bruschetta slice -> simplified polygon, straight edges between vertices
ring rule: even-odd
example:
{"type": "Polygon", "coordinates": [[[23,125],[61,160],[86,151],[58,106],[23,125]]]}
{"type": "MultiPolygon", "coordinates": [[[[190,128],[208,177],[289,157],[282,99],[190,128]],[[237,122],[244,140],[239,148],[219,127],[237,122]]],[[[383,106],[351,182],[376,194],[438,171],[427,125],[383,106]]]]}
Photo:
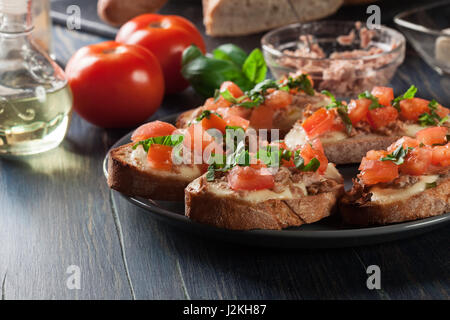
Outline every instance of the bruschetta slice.
{"type": "Polygon", "coordinates": [[[313,88],[313,84],[311,78],[305,74],[300,74],[277,81],[268,79],[258,84],[255,88],[248,92],[244,93],[237,85],[230,81],[224,82],[214,98],[207,99],[204,105],[200,107],[181,114],[177,121],[177,127],[182,128],[186,127],[205,110],[215,111],[224,117],[239,116],[249,121],[249,126],[255,130],[264,129],[280,129],[279,136],[282,137],[291,129],[295,122],[303,116],[303,112],[306,106],[315,109],[328,105],[331,102],[328,96],[317,92],[313,88]]]}
{"type": "Polygon", "coordinates": [[[207,173],[196,179],[187,186],[185,193],[185,214],[192,220],[221,228],[237,230],[266,229],[281,229],[316,222],[332,214],[336,206],[337,201],[344,192],[343,179],[332,163],[328,163],[318,139],[294,151],[288,150],[282,142],[276,146],[272,144],[270,150],[266,148],[259,149],[256,155],[246,154],[247,156],[238,155],[238,159],[246,159],[243,163],[222,167],[210,166],[207,173]],[[279,166],[274,167],[274,163],[270,159],[279,159],[279,166]],[[249,163],[251,159],[255,159],[254,164],[249,163]]]}
{"type": "Polygon", "coordinates": [[[435,125],[450,126],[449,109],[445,108],[433,100],[429,101],[414,97],[417,90],[413,85],[406,93],[394,99],[393,88],[381,87],[374,87],[372,91],[360,94],[358,99],[352,100],[348,103],[336,100],[332,94],[325,92],[332,100],[331,104],[323,108],[307,113],[304,120],[298,121],[286,136],[285,141],[288,147],[293,148],[310,140],[318,138],[322,141],[328,159],[337,164],[359,163],[364,155],[370,150],[384,149],[403,136],[414,137],[417,132],[425,127],[435,125]]]}
{"type": "Polygon", "coordinates": [[[416,138],[404,137],[388,147],[387,151],[381,150],[370,150],[362,160],[360,167],[360,173],[354,181],[353,188],[343,198],[340,203],[341,214],[345,223],[359,225],[387,224],[419,219],[436,216],[450,211],[450,144],[448,140],[448,129],[444,127],[430,127],[417,132],[416,138]]]}

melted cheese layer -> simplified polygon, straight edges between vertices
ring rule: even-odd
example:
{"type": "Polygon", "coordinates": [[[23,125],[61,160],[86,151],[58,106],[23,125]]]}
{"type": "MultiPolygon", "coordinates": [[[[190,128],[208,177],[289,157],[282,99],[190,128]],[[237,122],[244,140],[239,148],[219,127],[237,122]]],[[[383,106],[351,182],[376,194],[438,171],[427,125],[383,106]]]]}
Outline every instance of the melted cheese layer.
{"type": "MultiPolygon", "coordinates": [[[[298,146],[304,145],[309,139],[304,130],[300,124],[296,124],[292,130],[286,135],[284,140],[289,149],[294,149],[298,146]]],[[[348,137],[344,132],[336,131],[331,131],[319,136],[320,141],[325,144],[330,143],[336,142],[348,138],[348,137]]]]}
{"type": "Polygon", "coordinates": [[[430,175],[426,176],[421,176],[418,182],[406,188],[395,189],[393,188],[386,188],[374,187],[369,190],[372,194],[371,201],[378,203],[390,203],[407,199],[426,190],[426,184],[435,182],[439,176],[437,175],[430,175]]]}

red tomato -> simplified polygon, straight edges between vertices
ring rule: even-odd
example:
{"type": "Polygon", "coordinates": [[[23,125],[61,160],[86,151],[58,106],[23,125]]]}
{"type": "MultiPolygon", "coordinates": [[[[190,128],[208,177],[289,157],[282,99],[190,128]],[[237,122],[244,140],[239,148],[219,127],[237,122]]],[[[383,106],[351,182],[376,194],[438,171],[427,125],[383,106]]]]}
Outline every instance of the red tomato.
{"type": "Polygon", "coordinates": [[[249,127],[250,121],[238,116],[233,115],[229,115],[225,117],[224,118],[227,126],[235,126],[243,128],[245,131],[249,127]]]}
{"type": "Polygon", "coordinates": [[[315,112],[303,122],[302,126],[305,131],[310,138],[314,138],[325,132],[332,130],[335,124],[335,117],[336,117],[335,113],[330,110],[326,110],[325,108],[321,108],[315,112]]]}
{"type": "Polygon", "coordinates": [[[357,100],[351,100],[351,101],[348,106],[348,114],[351,121],[353,125],[355,125],[359,122],[365,119],[369,110],[369,106],[371,105],[371,100],[369,99],[359,99],[357,100]]]}
{"type": "Polygon", "coordinates": [[[183,144],[191,150],[193,150],[197,153],[202,153],[208,145],[215,142],[214,138],[206,132],[201,123],[197,123],[189,126],[184,139],[183,144]]]}
{"type": "Polygon", "coordinates": [[[429,101],[424,99],[418,98],[412,98],[410,99],[401,100],[400,103],[400,117],[404,120],[408,120],[417,121],[420,115],[424,113],[429,112],[429,106],[428,108],[429,101]]]}
{"type": "Polygon", "coordinates": [[[173,148],[169,146],[154,144],[149,147],[147,156],[148,162],[150,166],[155,169],[169,171],[172,167],[172,152],[173,148]]]}
{"type": "Polygon", "coordinates": [[[364,184],[369,185],[373,185],[379,183],[385,183],[390,182],[398,177],[398,166],[391,161],[381,161],[379,160],[387,155],[387,151],[378,151],[370,150],[367,154],[362,160],[359,168],[360,172],[360,178],[364,184]]]}
{"type": "Polygon", "coordinates": [[[160,105],[164,94],[164,82],[162,73],[159,63],[152,53],[142,47],[130,45],[123,45],[113,41],[109,41],[84,47],[77,51],[68,62],[66,69],[67,78],[74,96],[74,108],[81,117],[98,126],[107,128],[126,127],[133,126],[144,121],[154,113],[160,105]]]}
{"type": "Polygon", "coordinates": [[[450,111],[450,109],[444,107],[440,105],[439,106],[438,104],[436,113],[442,118],[443,118],[448,115],[449,115],[450,111]]]}
{"type": "Polygon", "coordinates": [[[422,147],[420,148],[416,148],[410,151],[407,156],[404,163],[400,165],[400,172],[411,175],[421,175],[426,174],[431,163],[432,157],[432,152],[431,148],[427,147],[422,147]]]}
{"type": "Polygon", "coordinates": [[[386,106],[390,106],[391,102],[394,98],[394,93],[392,88],[386,87],[374,87],[371,92],[372,95],[378,98],[378,102],[383,105],[386,106]]]}
{"type": "Polygon", "coordinates": [[[369,110],[368,117],[368,121],[371,126],[375,129],[378,129],[387,125],[396,120],[398,116],[398,112],[397,111],[394,107],[390,106],[386,106],[386,107],[377,108],[375,109],[369,110]]]}
{"type": "Polygon", "coordinates": [[[278,109],[285,108],[291,104],[293,99],[292,95],[288,92],[281,90],[275,90],[275,91],[271,93],[265,97],[265,101],[264,103],[274,109],[278,109]]]}
{"type": "Polygon", "coordinates": [[[274,178],[272,174],[264,167],[260,168],[256,168],[248,166],[244,167],[240,166],[236,166],[228,173],[228,182],[230,186],[233,190],[250,190],[272,189],[274,186],[274,178]]]}
{"type": "Polygon", "coordinates": [[[446,127],[432,127],[424,129],[416,133],[417,140],[422,143],[426,145],[441,144],[443,144],[447,142],[447,137],[446,139],[447,131],[448,131],[446,127]]]}
{"type": "Polygon", "coordinates": [[[226,125],[227,125],[225,120],[217,115],[213,113],[211,113],[208,118],[207,116],[201,120],[201,124],[203,128],[205,131],[209,129],[216,129],[222,132],[223,133],[225,133],[226,125]]]}
{"type": "Polygon", "coordinates": [[[432,160],[431,160],[433,165],[448,166],[450,166],[450,143],[445,144],[447,145],[441,146],[437,146],[432,149],[432,160]]]}
{"type": "Polygon", "coordinates": [[[148,138],[171,135],[177,128],[171,124],[165,122],[159,121],[154,121],[145,124],[137,128],[134,132],[131,138],[132,141],[135,142],[148,139],[148,138]]]}
{"type": "Polygon", "coordinates": [[[319,173],[323,174],[326,170],[328,166],[328,160],[326,156],[325,155],[323,147],[321,141],[318,139],[314,139],[311,144],[307,143],[303,146],[301,151],[300,154],[304,160],[305,165],[309,163],[313,158],[315,158],[320,162],[320,166],[318,170],[319,173]]]}
{"type": "Polygon", "coordinates": [[[181,76],[181,59],[183,50],[193,44],[197,45],[204,54],[206,51],[205,44],[200,33],[192,23],[183,17],[173,15],[143,14],[131,20],[122,26],[117,34],[116,41],[121,43],[141,45],[152,52],[157,58],[163,70],[167,93],[175,93],[183,90],[190,84],[181,76]]]}
{"type": "Polygon", "coordinates": [[[402,148],[409,148],[407,147],[414,148],[420,145],[419,140],[405,136],[395,142],[390,146],[387,149],[388,152],[391,153],[394,151],[401,145],[404,147],[402,148]]]}
{"type": "Polygon", "coordinates": [[[250,117],[250,124],[253,128],[257,130],[262,129],[272,129],[274,109],[267,105],[263,104],[253,109],[252,113],[250,117]]]}
{"type": "Polygon", "coordinates": [[[220,87],[220,92],[229,91],[233,97],[238,98],[244,95],[243,91],[233,82],[231,81],[224,81],[220,87]]]}

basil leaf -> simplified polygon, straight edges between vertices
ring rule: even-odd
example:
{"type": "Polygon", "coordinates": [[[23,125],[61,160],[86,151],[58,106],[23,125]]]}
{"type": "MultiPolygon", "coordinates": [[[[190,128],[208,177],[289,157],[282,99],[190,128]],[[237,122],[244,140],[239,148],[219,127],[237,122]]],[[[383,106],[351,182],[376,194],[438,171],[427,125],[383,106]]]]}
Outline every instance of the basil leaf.
{"type": "Polygon", "coordinates": [[[344,124],[346,128],[347,133],[350,134],[352,130],[353,126],[348,114],[348,109],[346,105],[341,102],[343,101],[338,101],[333,94],[326,90],[324,90],[320,93],[327,95],[332,101],[332,103],[326,106],[327,111],[328,110],[336,108],[339,116],[344,124]]]}
{"type": "Polygon", "coordinates": [[[373,110],[373,109],[385,107],[379,103],[378,98],[371,94],[370,92],[366,91],[365,92],[358,95],[358,98],[361,99],[368,99],[372,101],[371,105],[369,106],[369,110],[373,110]]]}
{"type": "Polygon", "coordinates": [[[262,81],[266,78],[267,71],[267,67],[262,52],[258,49],[254,49],[245,61],[242,67],[242,71],[249,80],[254,83],[258,83],[262,81]]]}
{"type": "Polygon", "coordinates": [[[303,169],[300,169],[305,172],[314,172],[318,170],[320,166],[320,162],[317,158],[313,158],[303,169]]]}
{"type": "Polygon", "coordinates": [[[431,183],[426,183],[426,189],[435,188],[437,185],[437,183],[435,182],[431,183]]]}
{"type": "Polygon", "coordinates": [[[411,85],[409,89],[402,95],[394,99],[391,104],[395,108],[400,112],[401,111],[400,106],[400,101],[407,99],[411,99],[414,98],[415,94],[416,94],[418,89],[413,85],[411,85]]]}
{"type": "Polygon", "coordinates": [[[155,144],[168,146],[173,147],[178,145],[182,143],[185,136],[178,134],[175,135],[163,136],[158,137],[154,137],[144,140],[140,141],[133,145],[132,150],[136,149],[139,145],[142,145],[145,151],[147,153],[151,145],[155,144]]]}
{"type": "Polygon", "coordinates": [[[414,148],[408,147],[404,149],[402,145],[399,146],[399,147],[390,154],[389,154],[385,157],[383,157],[379,160],[384,161],[391,161],[397,165],[403,164],[406,156],[407,156],[408,152],[414,148]]]}
{"type": "Polygon", "coordinates": [[[213,49],[213,54],[214,58],[222,60],[228,60],[234,63],[241,68],[244,64],[247,58],[247,56],[246,52],[237,46],[233,44],[223,44],[215,49],[214,51],[213,49]]]}
{"type": "Polygon", "coordinates": [[[304,158],[300,155],[300,151],[298,149],[295,153],[294,158],[294,164],[296,168],[304,172],[314,172],[318,170],[320,166],[320,161],[316,158],[311,159],[309,163],[305,165],[304,160],[304,158]]]}
{"type": "Polygon", "coordinates": [[[204,110],[195,120],[195,122],[199,122],[203,120],[205,118],[209,119],[211,115],[212,114],[213,114],[221,118],[223,117],[218,113],[210,110],[204,110]]]}
{"type": "Polygon", "coordinates": [[[307,94],[311,96],[315,96],[315,92],[311,82],[306,74],[301,74],[301,75],[294,78],[292,77],[288,77],[287,82],[282,84],[284,85],[279,89],[281,90],[285,89],[284,90],[288,91],[290,89],[298,89],[302,90],[307,94]]]}

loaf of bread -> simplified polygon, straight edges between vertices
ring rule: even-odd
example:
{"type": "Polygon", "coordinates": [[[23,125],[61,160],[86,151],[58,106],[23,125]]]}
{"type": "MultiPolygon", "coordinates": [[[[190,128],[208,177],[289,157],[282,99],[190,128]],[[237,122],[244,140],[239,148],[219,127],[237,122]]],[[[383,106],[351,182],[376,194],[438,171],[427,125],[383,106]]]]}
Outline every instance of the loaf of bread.
{"type": "Polygon", "coordinates": [[[323,18],[336,12],[343,3],[343,0],[250,0],[243,1],[239,0],[203,0],[203,17],[207,35],[214,36],[234,36],[251,34],[271,29],[292,23],[309,21],[323,18]]]}
{"type": "Polygon", "coordinates": [[[151,13],[155,12],[161,8],[168,0],[131,0],[133,1],[125,0],[98,0],[98,4],[97,9],[99,17],[105,22],[114,26],[119,26],[123,24],[129,20],[141,14],[147,13],[151,13]]]}

